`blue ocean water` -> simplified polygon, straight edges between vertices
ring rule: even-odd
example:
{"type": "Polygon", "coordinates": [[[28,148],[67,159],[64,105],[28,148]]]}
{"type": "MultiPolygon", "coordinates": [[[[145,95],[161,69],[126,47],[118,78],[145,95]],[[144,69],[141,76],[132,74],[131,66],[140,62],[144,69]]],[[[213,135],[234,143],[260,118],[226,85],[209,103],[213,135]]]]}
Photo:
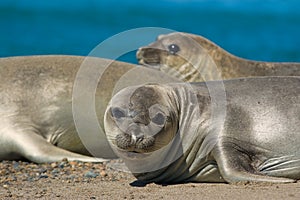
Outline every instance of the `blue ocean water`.
{"type": "MultiPolygon", "coordinates": [[[[300,1],[296,0],[203,0],[162,0],[158,1],[142,0],[125,0],[121,1],[113,0],[51,0],[47,1],[21,0],[0,0],[0,57],[25,55],[56,54],[88,55],[91,50],[104,40],[123,31],[140,27],[159,27],[172,29],[177,31],[188,32],[201,35],[213,41],[231,53],[246,58],[255,60],[300,62],[300,1]]],[[[136,63],[134,52],[119,59],[136,63]]],[[[126,40],[118,45],[126,45],[126,40]]]]}

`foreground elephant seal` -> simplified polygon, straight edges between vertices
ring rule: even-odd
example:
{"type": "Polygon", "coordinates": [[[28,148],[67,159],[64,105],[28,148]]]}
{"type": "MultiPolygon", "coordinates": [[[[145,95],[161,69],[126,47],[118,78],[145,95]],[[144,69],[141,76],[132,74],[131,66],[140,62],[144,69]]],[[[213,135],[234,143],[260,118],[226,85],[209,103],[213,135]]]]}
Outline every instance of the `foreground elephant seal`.
{"type": "MultiPolygon", "coordinates": [[[[107,105],[114,91],[116,83],[120,80],[123,75],[132,72],[135,77],[134,81],[140,84],[147,80],[147,76],[159,77],[155,70],[151,70],[131,64],[97,58],[90,58],[75,56],[30,56],[26,57],[13,57],[0,59],[0,138],[0,160],[6,159],[10,160],[24,158],[38,163],[58,161],[64,158],[71,160],[94,162],[100,162],[106,160],[90,157],[90,153],[79,136],[75,128],[72,110],[72,101],[78,100],[76,97],[72,99],[72,92],[77,73],[81,65],[85,62],[88,69],[92,69],[103,73],[98,85],[96,92],[96,102],[94,106],[96,108],[100,126],[103,126],[103,116],[107,105]],[[109,66],[107,69],[103,66],[109,66]]],[[[103,132],[94,134],[96,135],[86,136],[91,142],[95,141],[97,144],[92,144],[97,151],[97,156],[103,158],[115,158],[116,156],[111,149],[103,132]]],[[[119,88],[134,84],[125,78],[119,88]]],[[[84,92],[90,88],[83,88],[78,98],[86,99],[84,92]]],[[[84,114],[87,110],[83,107],[79,107],[79,111],[84,114]]],[[[87,118],[85,123],[87,127],[91,126],[89,119],[87,118]]],[[[78,77],[80,78],[89,81],[90,77],[78,77]]],[[[82,134],[91,134],[89,129],[82,134]]]]}
{"type": "Polygon", "coordinates": [[[243,77],[262,76],[300,76],[300,63],[285,63],[261,62],[243,59],[235,56],[229,53],[212,42],[200,36],[191,34],[177,32],[165,35],[160,35],[155,42],[139,49],[137,53],[137,57],[139,64],[158,69],[162,71],[177,77],[185,81],[191,82],[196,81],[226,79],[243,77]]]}
{"type": "Polygon", "coordinates": [[[260,78],[236,79],[224,81],[226,99],[225,109],[221,110],[219,99],[221,95],[214,99],[210,96],[214,91],[218,91],[221,81],[216,81],[204,83],[159,84],[129,87],[115,95],[107,108],[105,116],[105,130],[108,138],[117,153],[125,162],[128,167],[139,180],[150,182],[174,183],[183,182],[227,182],[231,183],[238,182],[276,182],[280,183],[293,182],[300,178],[300,77],[262,77],[260,78]]]}

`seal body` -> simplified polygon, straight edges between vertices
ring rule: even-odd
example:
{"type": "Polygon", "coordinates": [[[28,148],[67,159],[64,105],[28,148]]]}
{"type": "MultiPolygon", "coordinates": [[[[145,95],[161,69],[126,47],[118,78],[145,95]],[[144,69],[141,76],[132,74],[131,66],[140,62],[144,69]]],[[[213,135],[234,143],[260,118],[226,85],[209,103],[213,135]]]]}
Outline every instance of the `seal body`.
{"type": "Polygon", "coordinates": [[[139,64],[160,70],[182,80],[191,82],[226,79],[243,77],[266,76],[300,76],[300,63],[265,62],[248,60],[232,55],[217,45],[205,38],[197,35],[192,34],[175,32],[165,35],[160,35],[155,42],[139,49],[137,53],[137,57],[139,64]]]}
{"type": "MultiPolygon", "coordinates": [[[[29,56],[27,57],[13,57],[0,59],[0,114],[1,121],[0,126],[0,159],[17,159],[24,158],[38,163],[58,161],[64,158],[71,160],[75,160],[91,162],[101,162],[107,160],[103,158],[116,158],[107,141],[103,132],[90,133],[93,131],[88,129],[82,131],[82,136],[79,135],[75,126],[72,109],[72,102],[80,98],[84,98],[85,92],[80,96],[72,96],[73,88],[76,78],[77,73],[83,62],[87,62],[88,67],[96,70],[103,74],[97,86],[96,93],[96,110],[100,126],[103,127],[103,117],[105,109],[114,91],[117,90],[114,86],[126,72],[136,70],[145,74],[151,74],[148,69],[131,64],[103,59],[97,58],[89,58],[77,56],[29,56]],[[93,148],[98,152],[92,155],[89,150],[93,148]],[[87,142],[83,142],[82,138],[86,138],[87,142]],[[101,158],[95,158],[90,156],[96,156],[101,158]]],[[[79,113],[86,113],[85,106],[79,105],[79,113]]],[[[121,87],[132,84],[123,82],[121,87]]],[[[84,122],[88,128],[90,125],[88,120],[84,122]]],[[[78,77],[82,79],[89,80],[89,77],[78,77]]],[[[82,93],[89,88],[83,88],[82,93]]],[[[145,80],[143,76],[140,81],[145,80]]]]}
{"type": "Polygon", "coordinates": [[[300,77],[261,77],[259,78],[244,78],[221,81],[215,81],[204,83],[184,83],[145,85],[126,88],[115,95],[112,99],[106,111],[105,118],[105,128],[108,139],[117,153],[125,162],[129,169],[140,180],[148,182],[170,183],[189,182],[267,182],[282,183],[293,182],[300,178],[300,119],[300,77]],[[224,97],[220,96],[220,86],[224,86],[224,97]],[[148,145],[139,145],[144,143],[148,145]]]}

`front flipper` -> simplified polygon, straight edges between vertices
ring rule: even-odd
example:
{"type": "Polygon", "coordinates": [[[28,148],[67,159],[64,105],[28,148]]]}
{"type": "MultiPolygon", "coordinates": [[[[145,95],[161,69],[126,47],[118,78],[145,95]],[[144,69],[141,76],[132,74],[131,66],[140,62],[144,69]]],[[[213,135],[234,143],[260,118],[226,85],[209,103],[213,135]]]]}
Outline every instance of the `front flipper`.
{"type": "Polygon", "coordinates": [[[228,183],[247,182],[261,182],[284,183],[291,183],[297,181],[289,178],[276,177],[268,176],[263,173],[258,169],[255,166],[256,159],[255,156],[241,148],[237,145],[233,143],[223,143],[218,145],[217,145],[213,151],[213,155],[217,162],[219,170],[222,176],[228,183]]]}
{"type": "MultiPolygon", "coordinates": [[[[60,161],[65,158],[66,158],[70,161],[95,162],[104,162],[109,160],[106,159],[91,157],[75,153],[69,151],[55,146],[48,142],[41,136],[33,132],[29,132],[25,133],[21,131],[17,133],[15,129],[11,134],[5,134],[1,137],[2,141],[5,141],[5,151],[10,153],[14,155],[18,155],[31,161],[36,163],[55,162],[60,161]]],[[[10,159],[9,157],[5,159],[10,159]]]]}

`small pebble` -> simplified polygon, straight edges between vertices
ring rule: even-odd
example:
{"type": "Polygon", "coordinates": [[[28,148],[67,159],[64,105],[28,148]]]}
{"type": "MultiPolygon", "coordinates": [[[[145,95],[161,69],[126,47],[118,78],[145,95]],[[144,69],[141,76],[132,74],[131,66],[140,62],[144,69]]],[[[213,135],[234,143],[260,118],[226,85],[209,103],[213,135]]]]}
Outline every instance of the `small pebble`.
{"type": "Polygon", "coordinates": [[[50,177],[46,174],[42,174],[38,176],[40,177],[38,178],[46,178],[50,177]]]}
{"type": "Polygon", "coordinates": [[[68,163],[72,166],[75,166],[79,163],[75,161],[71,161],[68,163]]]}
{"type": "Polygon", "coordinates": [[[60,168],[64,168],[65,166],[65,162],[61,162],[58,166],[60,168]]]}
{"type": "Polygon", "coordinates": [[[107,175],[106,171],[102,170],[100,173],[101,176],[103,177],[107,176],[107,175]]]}
{"type": "Polygon", "coordinates": [[[14,164],[13,162],[13,168],[17,169],[19,167],[19,163],[15,162],[14,164]]]}
{"type": "Polygon", "coordinates": [[[59,170],[58,169],[54,169],[50,172],[53,174],[55,174],[59,173],[59,170]]]}
{"type": "Polygon", "coordinates": [[[57,163],[52,163],[49,165],[53,168],[56,168],[57,167],[57,163]]]}
{"type": "Polygon", "coordinates": [[[48,169],[42,168],[38,171],[40,171],[40,173],[44,173],[48,171],[46,170],[48,169]]]}
{"type": "Polygon", "coordinates": [[[97,174],[92,171],[87,171],[89,172],[85,173],[84,177],[89,178],[95,178],[99,175],[97,174]]]}

